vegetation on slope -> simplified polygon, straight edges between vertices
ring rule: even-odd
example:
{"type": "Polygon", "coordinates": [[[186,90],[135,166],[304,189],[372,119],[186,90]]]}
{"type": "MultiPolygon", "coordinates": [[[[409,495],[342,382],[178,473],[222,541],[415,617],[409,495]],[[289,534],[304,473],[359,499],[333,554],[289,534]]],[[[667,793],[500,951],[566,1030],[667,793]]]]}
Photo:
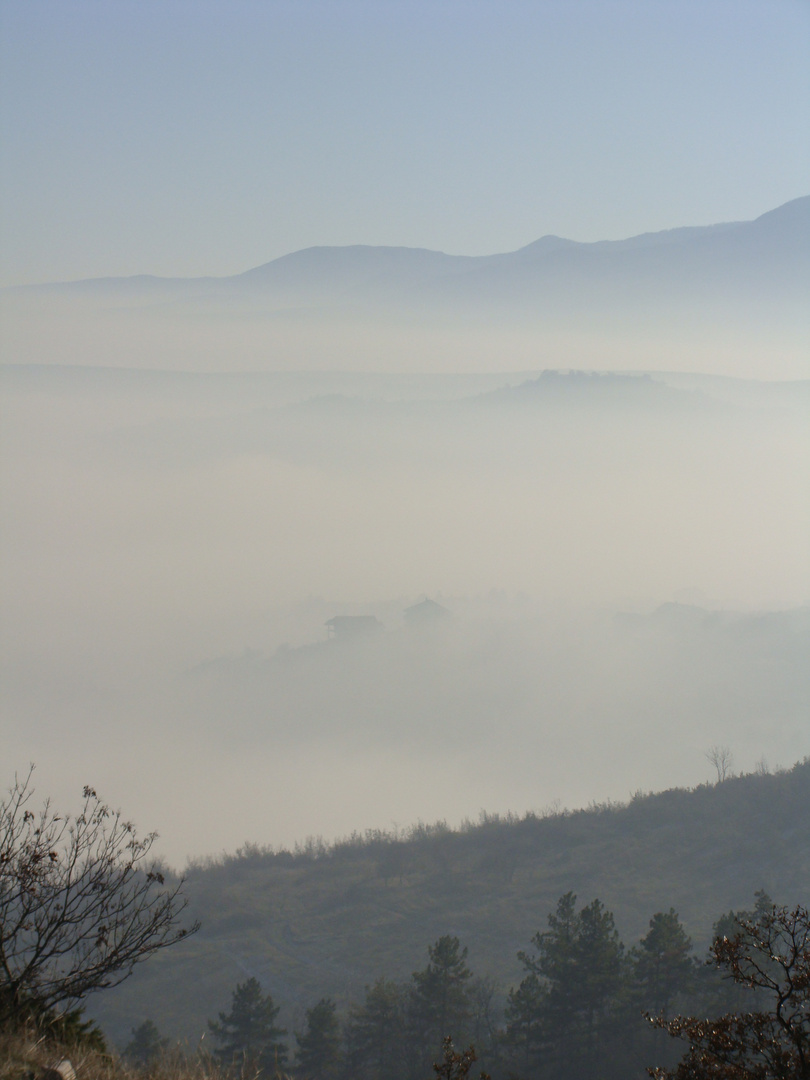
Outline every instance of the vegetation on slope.
{"type": "Polygon", "coordinates": [[[559,811],[517,819],[483,816],[479,823],[454,832],[442,825],[413,827],[404,837],[372,832],[330,846],[313,839],[291,852],[250,848],[188,869],[187,888],[193,915],[203,922],[199,935],[138,972],[127,985],[90,1001],[90,1010],[118,1045],[124,1043],[133,1025],[157,1014],[167,1035],[196,1041],[241,980],[254,976],[280,1006],[283,1027],[300,1029],[306,1008],[329,996],[344,1016],[378,978],[404,980],[424,964],[426,946],[446,934],[455,935],[469,948],[470,968],[495,980],[500,1004],[523,975],[517,953],[526,947],[562,894],[575,892],[584,904],[597,897],[612,913],[624,941],[639,941],[653,914],[675,908],[700,953],[709,944],[712,926],[722,911],[749,907],[753,893],[761,888],[779,902],[808,902],[810,885],[810,759],[786,771],[729,777],[722,783],[635,797],[626,805],[601,805],[577,812],[559,811]]]}

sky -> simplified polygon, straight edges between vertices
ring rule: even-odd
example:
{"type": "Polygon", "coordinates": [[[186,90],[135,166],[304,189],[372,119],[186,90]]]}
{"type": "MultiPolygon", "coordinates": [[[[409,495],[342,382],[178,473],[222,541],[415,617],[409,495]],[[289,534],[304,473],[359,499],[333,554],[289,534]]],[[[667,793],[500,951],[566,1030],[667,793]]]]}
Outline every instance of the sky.
{"type": "Polygon", "coordinates": [[[682,225],[749,219],[810,191],[810,3],[794,1],[612,0],[565,2],[277,2],[234,2],[5,0],[0,5],[1,285],[144,273],[173,276],[230,275],[307,246],[361,243],[422,246],[464,255],[513,250],[549,232],[584,241],[615,238],[682,225]]]}

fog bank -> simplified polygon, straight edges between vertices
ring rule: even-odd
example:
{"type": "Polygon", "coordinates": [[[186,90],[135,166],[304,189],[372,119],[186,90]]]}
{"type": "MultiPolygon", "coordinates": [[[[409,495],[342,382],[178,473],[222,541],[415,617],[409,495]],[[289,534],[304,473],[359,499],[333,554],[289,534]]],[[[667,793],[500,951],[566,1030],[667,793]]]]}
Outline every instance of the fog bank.
{"type": "Polygon", "coordinates": [[[481,808],[504,811],[628,796],[633,790],[699,782],[711,774],[703,753],[715,742],[732,748],[739,768],[790,762],[810,752],[807,605],[810,598],[810,386],[659,374],[647,378],[530,372],[485,376],[195,375],[83,369],[5,368],[2,373],[3,757],[8,775],[35,760],[39,790],[70,807],[86,782],[146,829],[158,828],[163,851],[174,861],[251,841],[276,844],[423,819],[476,817],[481,808]],[[383,628],[376,635],[327,640],[327,620],[350,614],[374,615],[383,628]],[[449,613],[435,625],[407,626],[403,612],[427,595],[449,613]]]}

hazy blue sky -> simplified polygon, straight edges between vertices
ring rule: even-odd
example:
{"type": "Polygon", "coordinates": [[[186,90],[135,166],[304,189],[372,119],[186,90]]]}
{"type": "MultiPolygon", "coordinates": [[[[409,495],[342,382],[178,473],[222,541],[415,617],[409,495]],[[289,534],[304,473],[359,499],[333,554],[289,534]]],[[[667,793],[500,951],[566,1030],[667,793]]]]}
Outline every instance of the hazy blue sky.
{"type": "Polygon", "coordinates": [[[810,5],[804,0],[704,0],[465,2],[277,2],[3,0],[2,16],[2,284],[145,272],[169,275],[229,274],[314,244],[403,244],[471,254],[514,249],[549,231],[583,240],[614,238],[677,225],[750,218],[810,190],[810,5]]]}

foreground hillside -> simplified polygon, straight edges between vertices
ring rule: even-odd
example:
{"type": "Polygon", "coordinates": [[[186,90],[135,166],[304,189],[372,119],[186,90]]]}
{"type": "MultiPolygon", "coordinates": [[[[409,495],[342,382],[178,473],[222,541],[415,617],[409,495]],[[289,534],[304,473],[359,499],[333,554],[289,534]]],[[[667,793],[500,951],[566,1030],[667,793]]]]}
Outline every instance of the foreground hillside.
{"type": "MultiPolygon", "coordinates": [[[[194,913],[204,925],[196,938],[149,963],[124,986],[92,1001],[89,1010],[119,1045],[125,1042],[132,1027],[147,1017],[155,1018],[168,1035],[197,1041],[210,1018],[226,1006],[235,983],[254,976],[283,1008],[282,1017],[290,1027],[300,1023],[304,1010],[324,995],[333,997],[342,1013],[379,975],[399,981],[424,965],[427,945],[446,933],[456,935],[469,947],[469,965],[476,974],[495,977],[501,996],[521,978],[516,952],[526,946],[562,894],[572,889],[583,903],[597,897],[615,914],[617,927],[628,947],[644,935],[651,915],[675,906],[699,953],[706,947],[713,922],[725,911],[750,906],[755,890],[764,889],[778,902],[807,902],[810,897],[810,759],[787,771],[745,775],[695,789],[636,795],[627,805],[608,805],[508,819],[488,818],[455,832],[439,826],[415,826],[405,836],[367,835],[328,847],[312,840],[294,852],[250,849],[189,870],[188,889],[194,913]]],[[[448,774],[447,784],[465,784],[465,776],[448,774]]]]}

